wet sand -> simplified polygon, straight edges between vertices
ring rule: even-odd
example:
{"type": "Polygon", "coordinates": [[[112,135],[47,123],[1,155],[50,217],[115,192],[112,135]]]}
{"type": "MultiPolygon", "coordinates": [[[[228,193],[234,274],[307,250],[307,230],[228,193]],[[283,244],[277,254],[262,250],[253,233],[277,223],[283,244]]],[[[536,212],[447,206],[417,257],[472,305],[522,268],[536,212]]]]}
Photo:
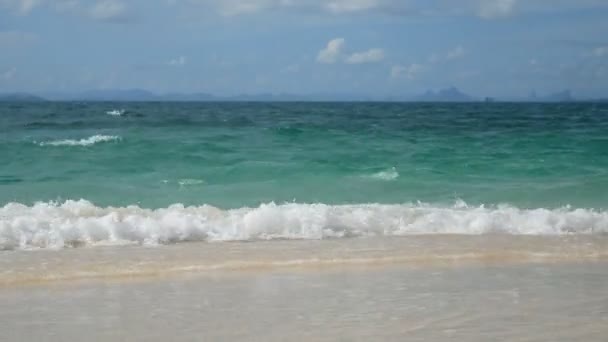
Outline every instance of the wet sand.
{"type": "Polygon", "coordinates": [[[554,238],[498,236],[465,237],[453,236],[331,240],[327,241],[280,241],[245,243],[187,244],[150,248],[132,247],[85,248],[68,250],[5,252],[0,259],[0,341],[55,341],[78,340],[103,341],[184,341],[219,340],[262,341],[367,341],[372,340],[407,341],[605,341],[608,334],[608,238],[577,236],[554,238]]]}

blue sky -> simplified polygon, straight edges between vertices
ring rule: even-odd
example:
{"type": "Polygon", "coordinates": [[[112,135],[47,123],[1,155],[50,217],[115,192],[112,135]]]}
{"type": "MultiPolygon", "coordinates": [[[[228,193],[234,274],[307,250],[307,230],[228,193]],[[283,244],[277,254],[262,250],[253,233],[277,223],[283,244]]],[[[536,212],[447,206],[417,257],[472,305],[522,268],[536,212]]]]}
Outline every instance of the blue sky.
{"type": "Polygon", "coordinates": [[[71,92],[94,89],[140,88],[158,92],[205,92],[222,95],[246,93],[357,93],[375,96],[418,94],[430,89],[455,86],[476,96],[526,96],[534,89],[540,94],[570,89],[579,97],[608,96],[608,0],[389,0],[118,0],[0,0],[0,91],[71,92]]]}

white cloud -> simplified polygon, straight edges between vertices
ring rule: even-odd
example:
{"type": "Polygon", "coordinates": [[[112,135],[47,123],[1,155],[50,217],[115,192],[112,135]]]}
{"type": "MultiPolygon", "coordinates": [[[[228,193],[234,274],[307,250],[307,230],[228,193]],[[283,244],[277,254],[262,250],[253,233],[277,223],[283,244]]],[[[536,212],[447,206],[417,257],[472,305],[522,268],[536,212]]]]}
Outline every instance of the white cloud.
{"type": "Polygon", "coordinates": [[[0,0],[0,9],[6,8],[20,15],[26,15],[37,8],[50,9],[57,13],[69,13],[92,17],[94,19],[104,21],[118,21],[126,19],[128,15],[128,8],[125,2],[121,0],[100,0],[92,1],[70,0],[0,0]],[[89,8],[85,7],[87,2],[93,4],[89,8]]]}
{"type": "Polygon", "coordinates": [[[441,57],[436,53],[434,53],[429,56],[428,61],[429,63],[433,64],[437,63],[441,61],[441,57]]]}
{"type": "Polygon", "coordinates": [[[14,67],[2,73],[0,73],[0,79],[5,80],[11,80],[15,75],[17,71],[18,70],[14,67]]]}
{"type": "Polygon", "coordinates": [[[187,58],[184,56],[180,56],[176,58],[169,61],[168,64],[168,65],[173,66],[178,66],[176,67],[184,66],[187,62],[187,58]]]}
{"type": "Polygon", "coordinates": [[[461,45],[460,45],[449,51],[448,52],[446,56],[447,61],[448,60],[451,60],[459,58],[465,55],[466,51],[461,45]]]}
{"type": "Polygon", "coordinates": [[[417,75],[425,71],[427,67],[421,64],[414,63],[407,66],[398,65],[394,65],[391,70],[391,78],[399,78],[403,76],[411,80],[416,78],[417,75]]]}
{"type": "Polygon", "coordinates": [[[383,49],[377,48],[373,48],[365,51],[355,52],[347,56],[344,52],[344,49],[346,42],[344,38],[335,38],[327,43],[326,47],[318,52],[317,59],[317,63],[332,64],[339,62],[343,62],[349,64],[353,64],[374,63],[382,61],[385,57],[385,53],[383,49]]]}
{"type": "Polygon", "coordinates": [[[19,1],[20,5],[19,8],[22,13],[27,13],[29,12],[36,7],[43,1],[40,0],[23,0],[19,1]]]}
{"type": "Polygon", "coordinates": [[[217,3],[216,6],[223,15],[229,16],[249,13],[253,13],[258,12],[262,10],[271,8],[281,4],[279,0],[278,2],[271,0],[219,0],[217,1],[213,1],[217,3]]]}
{"type": "Polygon", "coordinates": [[[57,13],[70,13],[79,15],[88,16],[96,20],[105,21],[120,21],[128,19],[128,6],[121,0],[104,0],[88,1],[88,3],[93,3],[89,8],[85,7],[85,2],[78,0],[0,0],[0,9],[5,8],[20,15],[26,15],[38,7],[52,10],[57,13]]]}
{"type": "Polygon", "coordinates": [[[345,40],[342,38],[336,38],[329,41],[326,47],[320,51],[317,56],[317,62],[327,64],[332,64],[336,62],[341,55],[343,48],[345,44],[345,40]]]}
{"type": "Polygon", "coordinates": [[[63,0],[59,1],[55,1],[54,3],[54,7],[57,12],[69,12],[78,10],[80,6],[80,4],[79,0],[63,0]]]}
{"type": "Polygon", "coordinates": [[[43,0],[0,0],[0,6],[7,8],[16,12],[23,15],[27,14],[32,11],[36,7],[37,7],[43,3],[43,0]]]}
{"type": "Polygon", "coordinates": [[[288,10],[319,11],[337,14],[361,12],[376,9],[383,9],[387,4],[399,3],[399,0],[300,0],[180,0],[167,0],[167,4],[172,6],[180,3],[195,4],[200,5],[214,9],[223,15],[230,16],[242,14],[254,13],[266,10],[288,10]]]}
{"type": "Polygon", "coordinates": [[[221,14],[225,16],[229,16],[279,11],[297,13],[322,13],[334,15],[348,15],[374,13],[395,16],[469,16],[473,15],[489,20],[507,17],[517,12],[521,13],[532,12],[546,12],[558,10],[567,11],[581,9],[587,9],[608,8],[608,1],[603,0],[464,0],[345,0],[163,0],[170,6],[198,6],[204,15],[221,14]]]}
{"type": "Polygon", "coordinates": [[[516,0],[479,0],[478,15],[483,18],[488,19],[498,18],[503,17],[509,16],[513,11],[516,5],[516,0]]]}
{"type": "Polygon", "coordinates": [[[126,19],[128,13],[126,4],[120,1],[116,0],[105,0],[97,2],[90,10],[89,13],[92,18],[97,20],[104,21],[120,21],[126,19]]]}
{"type": "MultiPolygon", "coordinates": [[[[320,12],[341,15],[372,12],[397,15],[476,15],[485,19],[492,19],[505,17],[513,14],[515,10],[519,12],[585,9],[598,8],[608,8],[608,2],[604,0],[488,0],[437,0],[431,1],[415,0],[163,0],[169,6],[199,6],[204,14],[213,13],[219,13],[226,16],[257,13],[264,11],[320,12]]],[[[53,8],[60,12],[64,12],[68,9],[82,6],[95,0],[0,0],[0,6],[20,14],[27,14],[36,8],[45,5],[53,8]]],[[[105,19],[111,13],[120,12],[119,6],[99,5],[104,4],[120,3],[119,0],[97,0],[98,15],[105,19]]],[[[121,0],[127,5],[130,1],[121,0]]]]}
{"type": "Polygon", "coordinates": [[[364,11],[376,8],[380,6],[381,4],[379,0],[334,0],[328,2],[324,5],[325,9],[333,13],[348,13],[364,11]]]}
{"type": "Polygon", "coordinates": [[[413,63],[407,66],[400,65],[398,64],[393,66],[391,70],[391,78],[396,78],[405,77],[411,80],[416,78],[420,73],[425,72],[436,66],[440,66],[445,63],[448,63],[453,60],[460,58],[466,54],[466,50],[461,44],[443,54],[434,53],[429,56],[426,63],[413,63]]]}
{"type": "Polygon", "coordinates": [[[431,1],[415,0],[166,0],[168,5],[192,4],[204,7],[205,13],[216,12],[226,15],[234,15],[269,11],[320,12],[340,15],[373,12],[395,15],[476,15],[485,19],[493,19],[505,17],[513,14],[516,10],[521,12],[538,11],[551,11],[557,9],[562,9],[566,10],[603,7],[607,9],[608,3],[604,0],[500,0],[437,0],[431,1]]]}
{"type": "Polygon", "coordinates": [[[593,50],[593,55],[597,57],[599,57],[608,56],[608,46],[600,46],[602,47],[598,47],[593,50]]]}
{"type": "Polygon", "coordinates": [[[377,48],[373,48],[363,52],[356,52],[351,55],[346,59],[346,63],[351,64],[373,63],[378,62],[383,60],[385,56],[384,50],[377,48]]]}

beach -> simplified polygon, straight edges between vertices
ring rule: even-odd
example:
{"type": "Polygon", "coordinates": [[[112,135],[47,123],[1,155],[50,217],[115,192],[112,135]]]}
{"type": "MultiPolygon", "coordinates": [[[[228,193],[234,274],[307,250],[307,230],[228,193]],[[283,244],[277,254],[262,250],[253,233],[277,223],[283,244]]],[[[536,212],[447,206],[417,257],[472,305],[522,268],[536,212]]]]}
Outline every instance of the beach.
{"type": "Polygon", "coordinates": [[[485,341],[492,339],[515,341],[603,341],[608,333],[607,247],[608,238],[572,237],[549,238],[498,236],[467,237],[457,236],[437,236],[309,241],[234,242],[205,244],[195,243],[152,248],[130,247],[105,247],[50,251],[9,252],[3,255],[0,288],[1,301],[0,324],[4,340],[35,340],[58,341],[84,339],[94,341],[185,341],[214,340],[243,341],[350,341],[379,340],[447,341],[452,340],[485,341]]]}

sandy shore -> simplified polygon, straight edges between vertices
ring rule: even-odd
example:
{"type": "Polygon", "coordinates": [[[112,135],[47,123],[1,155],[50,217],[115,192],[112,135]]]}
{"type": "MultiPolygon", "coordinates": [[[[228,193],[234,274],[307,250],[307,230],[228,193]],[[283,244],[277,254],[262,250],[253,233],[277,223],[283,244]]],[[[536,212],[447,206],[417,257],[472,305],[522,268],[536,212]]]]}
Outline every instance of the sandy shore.
{"type": "Polygon", "coordinates": [[[480,341],[497,340],[520,341],[604,341],[608,335],[608,242],[606,237],[573,237],[551,238],[498,236],[472,237],[453,236],[388,239],[345,239],[325,241],[281,241],[246,243],[188,244],[152,248],[134,247],[87,248],[57,251],[6,252],[1,257],[0,322],[1,340],[14,341],[23,340],[162,341],[240,340],[247,341],[367,341],[371,340],[408,341],[480,341]]]}

